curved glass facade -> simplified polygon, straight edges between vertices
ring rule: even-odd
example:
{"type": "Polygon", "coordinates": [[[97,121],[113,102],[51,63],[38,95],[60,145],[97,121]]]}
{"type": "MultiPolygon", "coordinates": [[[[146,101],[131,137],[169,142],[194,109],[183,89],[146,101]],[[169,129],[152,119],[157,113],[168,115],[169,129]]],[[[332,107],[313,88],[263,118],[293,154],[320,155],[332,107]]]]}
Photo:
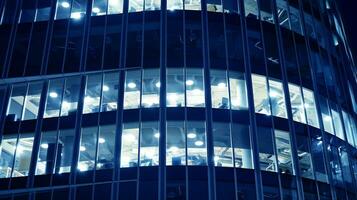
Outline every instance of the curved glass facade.
{"type": "Polygon", "coordinates": [[[357,199],[357,86],[356,71],[335,0],[224,0],[220,1],[198,0],[35,0],[21,1],[5,0],[0,3],[0,199],[27,199],[31,200],[52,199],[91,199],[95,200],[134,199],[211,199],[357,199]]]}

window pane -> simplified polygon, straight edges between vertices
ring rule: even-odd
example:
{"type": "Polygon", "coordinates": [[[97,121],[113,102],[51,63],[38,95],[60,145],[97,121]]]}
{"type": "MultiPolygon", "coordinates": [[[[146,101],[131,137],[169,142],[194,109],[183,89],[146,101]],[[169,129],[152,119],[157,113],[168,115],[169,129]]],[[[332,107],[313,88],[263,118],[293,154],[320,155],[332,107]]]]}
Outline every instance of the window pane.
{"type": "Polygon", "coordinates": [[[214,153],[214,158],[215,166],[228,167],[233,167],[232,159],[233,155],[231,143],[230,127],[228,123],[220,123],[214,122],[213,124],[213,128],[212,135],[213,133],[214,153]]]}
{"type": "Polygon", "coordinates": [[[258,132],[257,130],[258,138],[259,158],[260,162],[260,166],[261,170],[266,171],[271,171],[275,172],[277,171],[276,164],[276,159],[273,146],[274,142],[273,141],[272,132],[270,128],[266,128],[258,127],[258,132]]]}
{"type": "Polygon", "coordinates": [[[186,148],[185,141],[186,141],[184,128],[184,124],[181,120],[180,122],[176,121],[168,121],[167,124],[167,128],[166,155],[166,165],[185,165],[186,161],[186,153],[185,146],[186,148]]]}
{"type": "Polygon", "coordinates": [[[185,0],[184,2],[185,6],[185,10],[201,10],[201,1],[199,0],[185,0]]]}
{"type": "Polygon", "coordinates": [[[49,88],[47,93],[46,106],[44,114],[44,118],[57,117],[59,116],[60,112],[61,102],[62,98],[63,90],[64,79],[57,79],[55,80],[50,80],[49,83],[49,88]]]}
{"type": "Polygon", "coordinates": [[[143,77],[142,96],[142,107],[158,107],[159,105],[159,94],[160,86],[159,69],[145,69],[143,72],[143,77]]]}
{"type": "Polygon", "coordinates": [[[55,20],[60,19],[64,19],[69,18],[70,14],[71,1],[69,0],[58,0],[57,3],[56,7],[56,11],[55,20]]]}
{"type": "Polygon", "coordinates": [[[212,108],[217,108],[228,109],[229,107],[229,101],[228,88],[226,72],[224,71],[215,70],[211,70],[211,78],[210,76],[211,82],[211,92],[212,104],[212,108]]]}
{"type": "Polygon", "coordinates": [[[159,10],[160,8],[160,6],[161,0],[145,0],[145,10],[159,10]]]}
{"type": "Polygon", "coordinates": [[[92,8],[92,12],[91,15],[94,16],[106,15],[107,7],[108,6],[107,3],[108,3],[107,0],[93,0],[92,8]]]}
{"type": "Polygon", "coordinates": [[[19,137],[15,154],[14,169],[13,167],[12,177],[16,177],[27,176],[29,171],[31,156],[33,145],[33,141],[34,137],[33,133],[21,133],[19,137]]]}
{"type": "Polygon", "coordinates": [[[143,11],[143,7],[144,1],[142,0],[129,0],[129,3],[128,12],[139,12],[143,11]]]}
{"type": "Polygon", "coordinates": [[[123,125],[121,145],[121,156],[120,160],[121,160],[120,166],[123,168],[128,167],[136,167],[138,163],[138,146],[139,128],[138,124],[134,123],[125,123],[123,125]]]}
{"type": "Polygon", "coordinates": [[[293,116],[293,120],[298,122],[305,123],[306,123],[305,113],[304,110],[304,106],[301,92],[300,87],[292,84],[289,84],[288,87],[289,87],[289,91],[291,106],[293,116]]]}
{"type": "Polygon", "coordinates": [[[26,94],[27,92],[27,86],[26,84],[23,84],[19,85],[14,85],[12,89],[11,99],[9,100],[9,104],[7,114],[8,118],[9,118],[14,121],[22,120],[21,119],[22,115],[22,111],[26,94]]]}
{"type": "Polygon", "coordinates": [[[235,161],[235,167],[241,168],[252,169],[253,169],[252,153],[250,141],[250,136],[249,127],[250,126],[233,123],[235,124],[232,124],[232,134],[234,151],[235,161]]]}
{"type": "Polygon", "coordinates": [[[282,131],[278,130],[275,130],[275,136],[276,150],[278,158],[278,162],[279,170],[281,173],[285,173],[295,175],[294,171],[293,166],[291,148],[291,144],[289,132],[282,131]]]}
{"type": "Polygon", "coordinates": [[[313,161],[316,180],[323,182],[327,182],[327,175],[325,169],[323,151],[323,145],[322,137],[319,135],[313,135],[311,139],[311,153],[313,161]]]}
{"type": "Polygon", "coordinates": [[[248,109],[248,102],[247,97],[246,86],[244,76],[243,74],[235,72],[231,72],[229,73],[230,79],[229,77],[230,85],[230,90],[231,104],[231,108],[234,110],[248,109]]]}
{"type": "Polygon", "coordinates": [[[115,72],[111,73],[106,73],[104,74],[102,90],[102,100],[101,111],[103,112],[117,110],[118,92],[119,77],[119,73],[118,72],[115,72]]]}
{"type": "Polygon", "coordinates": [[[342,139],[343,140],[345,140],[344,133],[342,125],[342,123],[339,112],[337,110],[331,109],[332,116],[333,120],[334,128],[336,136],[342,139]]]}
{"type": "Polygon", "coordinates": [[[17,141],[17,134],[7,134],[3,136],[0,147],[0,178],[7,178],[11,176],[11,172],[13,164],[15,153],[17,141]]]}
{"type": "Polygon", "coordinates": [[[95,157],[97,140],[97,134],[98,128],[96,127],[90,127],[88,128],[83,128],[82,130],[79,150],[79,159],[77,169],[80,171],[84,171],[93,170],[94,168],[95,157]]]}
{"type": "Polygon", "coordinates": [[[183,10],[183,1],[181,0],[167,0],[167,10],[173,11],[176,10],[183,10]]]}
{"type": "Polygon", "coordinates": [[[63,99],[61,107],[61,116],[64,116],[76,114],[77,110],[79,94],[80,86],[80,77],[69,77],[71,78],[67,78],[65,82],[65,88],[63,96],[63,99]]]}
{"type": "Polygon", "coordinates": [[[187,107],[204,107],[205,105],[204,84],[203,78],[202,69],[200,69],[186,68],[186,82],[185,80],[186,88],[186,97],[187,107]]]}
{"type": "Polygon", "coordinates": [[[332,117],[330,116],[330,112],[328,103],[327,99],[324,98],[320,96],[320,108],[323,122],[324,130],[329,133],[334,134],[333,126],[332,121],[332,117]]]}
{"type": "Polygon", "coordinates": [[[39,106],[43,84],[42,82],[39,82],[35,83],[30,83],[28,89],[25,102],[24,115],[23,120],[37,119],[38,112],[39,108],[39,106]]]}
{"type": "Polygon", "coordinates": [[[141,78],[141,74],[139,70],[134,70],[136,71],[127,71],[126,74],[125,88],[124,99],[124,109],[130,109],[137,108],[139,107],[140,99],[141,78]]]}
{"type": "Polygon", "coordinates": [[[270,105],[268,97],[267,86],[266,78],[264,76],[256,75],[252,75],[252,82],[253,86],[254,100],[255,112],[264,114],[269,115],[270,115],[270,105]]]}
{"type": "Polygon", "coordinates": [[[57,139],[57,131],[50,131],[48,132],[43,132],[42,134],[39,151],[36,168],[36,170],[35,174],[38,175],[47,174],[51,174],[54,172],[54,168],[56,159],[57,139]]]}
{"type": "Polygon", "coordinates": [[[314,94],[312,91],[305,88],[303,88],[304,101],[304,105],[308,124],[317,128],[319,128],[319,124],[317,115],[317,111],[316,107],[314,94]]]}
{"type": "Polygon", "coordinates": [[[187,141],[187,165],[207,165],[207,148],[206,137],[205,124],[204,122],[192,121],[193,122],[188,121],[187,124],[187,129],[186,133],[187,141]]]}
{"type": "Polygon", "coordinates": [[[86,12],[87,4],[87,0],[75,0],[73,4],[72,3],[71,15],[70,17],[75,20],[79,20],[85,16],[86,12]]]}
{"type": "Polygon", "coordinates": [[[109,0],[108,5],[109,3],[108,10],[108,14],[116,14],[123,13],[123,0],[109,0]]]}
{"type": "Polygon", "coordinates": [[[99,132],[98,143],[97,161],[96,168],[99,169],[106,169],[113,168],[114,152],[115,139],[116,131],[116,125],[107,125],[105,126],[100,126],[99,132]]]}
{"type": "Polygon", "coordinates": [[[87,82],[86,87],[84,100],[83,107],[83,114],[90,113],[99,112],[100,96],[101,98],[100,92],[101,94],[101,87],[102,75],[100,74],[96,74],[94,75],[88,75],[87,78],[87,82]]]}
{"type": "Polygon", "coordinates": [[[286,108],[284,94],[282,82],[269,79],[269,94],[270,100],[272,107],[272,114],[275,116],[286,118],[287,118],[286,108]]]}
{"type": "Polygon", "coordinates": [[[158,122],[143,122],[142,125],[141,129],[140,144],[140,166],[157,166],[159,163],[159,139],[160,135],[159,131],[158,122]]]}
{"type": "Polygon", "coordinates": [[[57,152],[56,165],[55,173],[61,173],[70,172],[72,160],[73,152],[74,141],[74,137],[75,133],[74,130],[69,129],[67,130],[60,130],[58,140],[57,152]]]}
{"type": "Polygon", "coordinates": [[[311,157],[310,150],[309,152],[309,147],[308,142],[309,144],[308,137],[299,135],[297,133],[296,137],[297,143],[297,150],[299,165],[301,176],[306,178],[313,179],[314,179],[314,174],[312,166],[311,157]]]}
{"type": "Polygon", "coordinates": [[[354,146],[354,142],[353,137],[352,129],[349,119],[349,114],[348,114],[344,111],[342,111],[344,126],[346,133],[347,139],[350,144],[354,146]]]}
{"type": "Polygon", "coordinates": [[[184,76],[183,69],[174,69],[168,68],[167,71],[167,97],[166,95],[167,102],[167,106],[170,107],[181,107],[185,105],[184,90],[184,76]]]}

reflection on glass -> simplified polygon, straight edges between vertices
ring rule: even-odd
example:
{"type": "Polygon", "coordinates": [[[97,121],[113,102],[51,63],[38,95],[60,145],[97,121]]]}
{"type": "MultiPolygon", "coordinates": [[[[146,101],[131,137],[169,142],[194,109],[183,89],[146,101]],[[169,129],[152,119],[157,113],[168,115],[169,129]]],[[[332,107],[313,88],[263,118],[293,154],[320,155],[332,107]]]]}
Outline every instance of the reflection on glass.
{"type": "Polygon", "coordinates": [[[276,162],[276,158],[275,156],[273,144],[274,144],[273,139],[272,132],[270,128],[268,128],[258,127],[257,131],[258,137],[258,144],[259,154],[260,166],[261,170],[266,171],[270,171],[275,172],[277,171],[276,162]]]}
{"type": "Polygon", "coordinates": [[[292,159],[291,144],[289,132],[287,132],[279,130],[275,130],[275,138],[276,150],[278,158],[278,164],[279,170],[281,173],[285,173],[294,175],[293,163],[292,159]]]}
{"type": "Polygon", "coordinates": [[[212,108],[216,108],[227,109],[229,108],[229,103],[228,86],[226,73],[225,71],[215,70],[211,70],[210,80],[211,82],[211,92],[212,104],[212,108]]]}
{"type": "Polygon", "coordinates": [[[342,114],[343,118],[344,126],[346,132],[347,140],[350,144],[354,146],[354,142],[352,128],[349,118],[349,114],[342,110],[342,114]]]}
{"type": "Polygon", "coordinates": [[[270,106],[267,89],[267,84],[266,77],[260,75],[256,75],[252,74],[252,78],[253,90],[254,96],[253,94],[254,100],[255,112],[263,114],[270,115],[270,106]]]}
{"type": "Polygon", "coordinates": [[[188,68],[186,70],[186,79],[185,83],[186,87],[186,101],[187,107],[203,107],[205,106],[205,102],[204,83],[203,78],[202,69],[188,68]]]}
{"type": "Polygon", "coordinates": [[[317,128],[319,128],[319,125],[317,113],[317,109],[316,107],[314,94],[312,91],[305,88],[303,88],[304,103],[305,113],[306,111],[307,120],[308,124],[317,128]]]}
{"type": "Polygon", "coordinates": [[[79,94],[80,86],[80,77],[69,77],[71,78],[67,78],[65,82],[65,87],[63,95],[63,98],[61,106],[61,116],[73,115],[76,114],[77,110],[79,94]]]}
{"type": "Polygon", "coordinates": [[[341,139],[345,140],[344,133],[343,129],[342,124],[341,118],[339,112],[337,110],[331,109],[331,111],[333,122],[335,132],[336,136],[340,138],[341,139]]]}
{"type": "Polygon", "coordinates": [[[116,125],[107,125],[103,126],[100,126],[98,135],[97,146],[98,146],[97,153],[97,158],[96,169],[106,169],[113,168],[114,152],[116,125]]]}
{"type": "Polygon", "coordinates": [[[233,159],[232,145],[230,131],[230,127],[228,123],[222,123],[214,122],[213,125],[213,130],[212,132],[213,136],[214,154],[214,158],[215,166],[228,167],[233,167],[233,159]]]}
{"type": "Polygon", "coordinates": [[[44,114],[44,118],[57,117],[59,116],[60,112],[62,97],[63,91],[64,79],[56,79],[54,80],[50,80],[49,83],[47,94],[45,111],[44,114]]]}
{"type": "Polygon", "coordinates": [[[270,79],[269,80],[269,94],[272,112],[273,115],[279,117],[287,118],[286,108],[284,94],[282,82],[270,79]]]}
{"type": "Polygon", "coordinates": [[[130,109],[137,108],[139,107],[140,99],[141,78],[141,74],[139,70],[134,70],[132,71],[127,71],[126,74],[125,86],[124,99],[124,109],[130,109]]]}
{"type": "Polygon", "coordinates": [[[314,172],[313,172],[311,156],[309,149],[309,144],[308,137],[297,134],[296,136],[297,150],[298,159],[300,171],[301,176],[305,178],[314,179],[314,172]]]}
{"type": "Polygon", "coordinates": [[[70,18],[74,20],[80,20],[85,17],[87,5],[87,0],[75,0],[72,5],[70,18]]]}
{"type": "Polygon", "coordinates": [[[327,99],[324,98],[320,96],[320,107],[322,118],[324,129],[326,131],[332,134],[334,134],[333,124],[332,123],[332,117],[331,117],[328,103],[327,99]]]}
{"type": "Polygon", "coordinates": [[[300,87],[292,84],[289,84],[288,87],[289,87],[289,91],[291,106],[291,111],[293,115],[293,120],[298,122],[305,123],[306,123],[306,121],[304,109],[304,105],[302,96],[301,92],[300,87]]]}
{"type": "Polygon", "coordinates": [[[251,151],[250,136],[249,127],[250,126],[233,123],[232,126],[232,138],[233,142],[235,167],[241,168],[252,169],[253,169],[252,150],[251,151]]]}
{"type": "Polygon", "coordinates": [[[69,18],[70,16],[71,5],[71,1],[69,0],[58,0],[56,5],[56,9],[55,20],[64,19],[69,18]]]}
{"type": "Polygon", "coordinates": [[[317,134],[311,136],[311,152],[313,163],[315,174],[316,180],[323,182],[327,182],[327,176],[324,163],[323,147],[323,143],[321,135],[317,134]]]}
{"type": "Polygon", "coordinates": [[[181,107],[185,105],[184,90],[184,76],[183,69],[169,68],[167,70],[167,93],[166,97],[167,101],[167,107],[181,107]]]}
{"type": "Polygon", "coordinates": [[[204,122],[194,121],[188,121],[186,126],[187,128],[186,132],[187,148],[187,165],[206,165],[207,163],[207,148],[206,137],[205,124],[204,122]]]}
{"type": "Polygon", "coordinates": [[[20,133],[20,134],[15,152],[15,156],[14,165],[12,173],[12,177],[18,177],[27,176],[29,171],[32,150],[34,137],[33,133],[20,133]]]}
{"type": "Polygon", "coordinates": [[[38,175],[47,174],[51,174],[55,171],[54,170],[56,159],[57,139],[57,131],[51,131],[47,132],[42,132],[41,140],[40,145],[39,152],[37,160],[36,170],[35,174],[38,175]]]}
{"type": "Polygon", "coordinates": [[[138,151],[139,127],[137,123],[124,123],[123,126],[121,142],[121,148],[120,167],[123,168],[130,167],[134,167],[138,166],[138,151]]]}
{"type": "Polygon", "coordinates": [[[160,135],[159,131],[158,122],[143,122],[141,127],[140,144],[140,166],[157,166],[159,163],[159,141],[160,135]]]}
{"type": "Polygon", "coordinates": [[[17,140],[17,134],[7,134],[3,136],[0,147],[0,178],[7,178],[11,176],[12,167],[13,165],[16,148],[17,140]]]}
{"type": "Polygon", "coordinates": [[[229,77],[230,88],[231,108],[231,109],[235,110],[248,109],[248,102],[247,97],[246,86],[244,76],[243,74],[235,72],[231,72],[229,73],[230,79],[229,77]]]}
{"type": "Polygon", "coordinates": [[[146,69],[143,71],[143,75],[142,94],[142,107],[158,107],[159,105],[159,93],[161,84],[160,83],[159,73],[159,69],[146,69]]]}
{"type": "Polygon", "coordinates": [[[112,72],[110,73],[104,73],[102,89],[102,95],[101,112],[103,112],[117,110],[118,91],[119,77],[119,73],[117,72],[112,72]]]}
{"type": "Polygon", "coordinates": [[[80,171],[84,171],[93,170],[95,165],[95,157],[97,134],[98,128],[96,127],[90,127],[88,128],[82,128],[80,144],[79,149],[79,159],[78,163],[77,168],[80,171]]]}
{"type": "Polygon", "coordinates": [[[68,130],[61,130],[60,129],[58,138],[57,151],[56,164],[55,173],[61,174],[62,173],[66,173],[70,172],[72,162],[74,143],[74,139],[75,131],[71,129],[66,129],[68,130]]]}
{"type": "Polygon", "coordinates": [[[166,165],[185,165],[186,163],[186,153],[185,149],[186,145],[186,141],[184,128],[184,122],[182,121],[169,121],[167,122],[166,149],[166,165]]]}
{"type": "Polygon", "coordinates": [[[22,114],[25,98],[27,91],[27,85],[25,84],[21,84],[17,85],[14,85],[12,89],[11,98],[10,98],[7,112],[7,116],[8,120],[9,118],[13,121],[16,121],[21,120],[22,116],[22,114]]]}
{"type": "Polygon", "coordinates": [[[96,74],[92,75],[88,75],[87,77],[87,81],[86,85],[85,94],[83,105],[83,114],[90,113],[99,112],[100,97],[102,81],[102,75],[100,74],[96,74]]]}

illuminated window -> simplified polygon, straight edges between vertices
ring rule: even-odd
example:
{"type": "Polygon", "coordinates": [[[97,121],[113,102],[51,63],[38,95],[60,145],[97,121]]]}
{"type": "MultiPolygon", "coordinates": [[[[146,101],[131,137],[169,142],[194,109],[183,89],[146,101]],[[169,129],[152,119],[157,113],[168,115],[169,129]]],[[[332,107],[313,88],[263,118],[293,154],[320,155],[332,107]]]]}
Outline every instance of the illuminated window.
{"type": "Polygon", "coordinates": [[[129,0],[129,3],[128,12],[139,12],[143,11],[144,4],[144,0],[129,0]]]}
{"type": "Polygon", "coordinates": [[[212,104],[212,108],[216,108],[227,109],[229,108],[229,100],[228,89],[227,76],[225,71],[213,70],[211,70],[211,92],[212,104]]]}
{"type": "Polygon", "coordinates": [[[138,147],[139,131],[139,127],[137,123],[124,123],[123,126],[121,142],[121,152],[120,163],[120,167],[124,168],[129,167],[137,167],[138,165],[138,147]]]}
{"type": "Polygon", "coordinates": [[[306,123],[305,113],[304,109],[304,105],[301,91],[300,87],[292,84],[289,84],[288,87],[289,87],[289,91],[291,106],[291,111],[293,115],[293,120],[298,122],[305,123],[306,123]]]}
{"type": "Polygon", "coordinates": [[[32,150],[33,146],[34,134],[32,133],[20,133],[16,148],[15,153],[14,165],[12,173],[12,177],[18,177],[27,176],[29,172],[29,170],[31,159],[32,150]]]}
{"type": "Polygon", "coordinates": [[[87,81],[86,85],[85,94],[83,105],[83,112],[84,114],[89,113],[99,112],[99,108],[101,95],[102,75],[103,74],[95,74],[93,75],[88,75],[87,77],[87,81]]]}
{"type": "Polygon", "coordinates": [[[255,112],[263,114],[270,115],[270,106],[268,94],[266,77],[260,75],[256,75],[252,74],[252,81],[253,87],[255,112]]]}
{"type": "Polygon", "coordinates": [[[96,145],[97,136],[98,128],[96,127],[91,127],[87,128],[83,128],[81,132],[81,137],[79,149],[79,159],[78,163],[77,168],[80,171],[84,171],[93,170],[95,166],[96,145]]]}
{"type": "Polygon", "coordinates": [[[215,166],[226,167],[233,167],[233,155],[231,138],[230,131],[230,127],[228,123],[224,123],[214,122],[213,124],[213,128],[212,132],[213,136],[214,154],[214,158],[215,166]]]}
{"type": "Polygon", "coordinates": [[[187,150],[187,165],[206,165],[207,163],[207,145],[206,138],[205,123],[200,121],[187,121],[186,123],[187,131],[186,129],[187,150]]]}
{"type": "Polygon", "coordinates": [[[248,102],[247,97],[246,86],[244,76],[243,74],[236,72],[231,72],[229,73],[230,79],[229,77],[230,88],[231,108],[231,109],[235,110],[248,109],[248,102]]]}
{"type": "Polygon", "coordinates": [[[136,71],[127,71],[126,74],[125,86],[124,99],[124,109],[131,109],[138,108],[140,103],[140,99],[141,81],[141,74],[139,70],[134,70],[136,71]]]}
{"type": "Polygon", "coordinates": [[[277,170],[277,166],[274,148],[273,144],[274,144],[272,133],[271,129],[269,128],[258,127],[257,131],[258,137],[258,145],[259,153],[260,169],[263,171],[269,171],[276,172],[277,170]]]}
{"type": "Polygon", "coordinates": [[[6,178],[11,177],[11,175],[14,159],[16,149],[17,139],[17,134],[8,134],[4,135],[1,142],[0,155],[0,178],[6,178]]]}
{"type": "Polygon", "coordinates": [[[61,106],[61,116],[73,115],[76,114],[78,105],[78,101],[80,88],[80,77],[69,77],[71,78],[67,78],[65,82],[65,87],[63,95],[63,98],[61,106]]]}
{"type": "Polygon", "coordinates": [[[110,73],[104,73],[102,89],[102,95],[101,112],[103,112],[117,110],[118,92],[119,77],[119,73],[117,72],[112,72],[110,73]]]}
{"type": "Polygon", "coordinates": [[[52,174],[54,171],[56,159],[57,145],[57,131],[50,131],[48,132],[42,132],[41,140],[40,145],[39,152],[37,160],[36,170],[35,174],[37,175],[48,174],[52,174]]]}
{"type": "Polygon", "coordinates": [[[121,0],[108,0],[108,14],[116,14],[123,13],[123,2],[125,1],[121,0]]]}
{"type": "Polygon", "coordinates": [[[185,83],[186,91],[186,101],[187,107],[203,107],[205,106],[205,102],[203,74],[202,69],[188,68],[186,70],[186,79],[185,83]]]}
{"type": "Polygon", "coordinates": [[[272,112],[272,115],[280,117],[287,118],[286,108],[284,94],[282,82],[270,79],[269,80],[269,94],[272,112]]]}
{"type": "Polygon", "coordinates": [[[183,69],[169,68],[167,70],[167,93],[166,97],[167,101],[167,107],[180,107],[185,106],[184,89],[184,76],[183,69]]]}
{"type": "Polygon", "coordinates": [[[317,128],[319,128],[319,125],[317,113],[317,109],[316,107],[314,94],[312,91],[305,88],[303,88],[304,102],[304,106],[307,118],[307,120],[308,124],[317,128]]]}
{"type": "Polygon", "coordinates": [[[276,150],[277,154],[279,171],[282,173],[285,173],[295,175],[294,171],[292,157],[291,145],[290,136],[289,132],[282,131],[278,130],[275,130],[275,138],[276,150]]]}
{"type": "Polygon", "coordinates": [[[186,149],[185,151],[186,143],[184,127],[184,122],[182,121],[169,121],[167,122],[166,149],[166,165],[185,165],[186,163],[186,149]]]}
{"type": "Polygon", "coordinates": [[[158,107],[159,105],[159,93],[161,84],[160,82],[159,73],[159,69],[146,69],[143,71],[143,75],[142,94],[142,107],[158,107]]]}
{"type": "Polygon", "coordinates": [[[106,15],[107,14],[107,10],[108,4],[107,0],[93,0],[92,6],[92,10],[91,15],[94,16],[106,15]]]}
{"type": "Polygon", "coordinates": [[[158,122],[143,122],[141,127],[140,138],[140,166],[157,166],[159,163],[159,141],[160,135],[159,131],[158,122]]]}
{"type": "Polygon", "coordinates": [[[64,79],[56,79],[54,80],[50,80],[49,83],[47,94],[46,105],[44,114],[44,118],[57,117],[60,115],[61,104],[63,91],[64,81],[64,79]]]}
{"type": "Polygon", "coordinates": [[[106,169],[113,168],[114,163],[114,149],[115,141],[116,129],[116,125],[106,125],[104,126],[100,126],[99,128],[97,144],[98,148],[97,149],[97,158],[96,169],[106,169]]]}
{"type": "Polygon", "coordinates": [[[25,84],[21,84],[17,85],[14,85],[12,89],[11,96],[8,107],[7,114],[7,118],[12,120],[13,121],[17,121],[22,119],[22,114],[25,98],[27,91],[27,85],[25,84]]]}

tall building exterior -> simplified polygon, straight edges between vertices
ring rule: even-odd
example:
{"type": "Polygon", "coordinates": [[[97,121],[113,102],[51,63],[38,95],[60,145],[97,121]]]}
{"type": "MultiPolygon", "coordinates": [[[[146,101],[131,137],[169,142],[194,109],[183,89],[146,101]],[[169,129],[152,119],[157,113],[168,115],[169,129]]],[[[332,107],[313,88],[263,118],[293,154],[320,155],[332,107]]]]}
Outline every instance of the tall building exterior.
{"type": "Polygon", "coordinates": [[[1,0],[0,8],[0,199],[27,200],[117,200],[161,200],[296,199],[306,200],[357,199],[357,73],[335,0],[88,0],[1,0]]]}

